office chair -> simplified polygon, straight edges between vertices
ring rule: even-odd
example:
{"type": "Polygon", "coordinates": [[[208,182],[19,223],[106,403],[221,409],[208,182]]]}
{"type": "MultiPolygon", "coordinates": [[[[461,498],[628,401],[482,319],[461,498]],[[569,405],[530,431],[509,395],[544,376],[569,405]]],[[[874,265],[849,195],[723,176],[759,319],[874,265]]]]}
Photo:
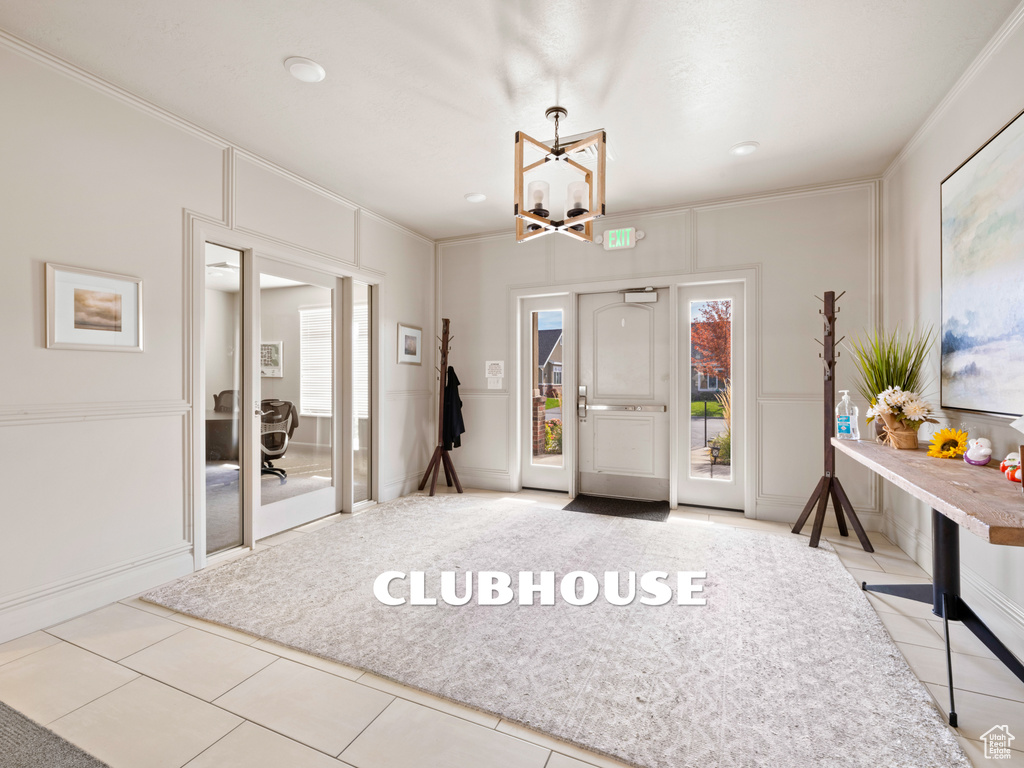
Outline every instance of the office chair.
{"type": "Polygon", "coordinates": [[[287,480],[287,473],[285,469],[273,465],[272,461],[281,458],[285,454],[291,437],[298,424],[298,414],[293,404],[289,401],[266,399],[261,402],[261,442],[262,458],[261,475],[267,474],[279,477],[283,485],[287,480]]]}
{"type": "Polygon", "coordinates": [[[215,412],[237,412],[239,409],[239,401],[238,403],[239,394],[238,390],[225,390],[213,396],[215,404],[214,409],[215,412]]]}

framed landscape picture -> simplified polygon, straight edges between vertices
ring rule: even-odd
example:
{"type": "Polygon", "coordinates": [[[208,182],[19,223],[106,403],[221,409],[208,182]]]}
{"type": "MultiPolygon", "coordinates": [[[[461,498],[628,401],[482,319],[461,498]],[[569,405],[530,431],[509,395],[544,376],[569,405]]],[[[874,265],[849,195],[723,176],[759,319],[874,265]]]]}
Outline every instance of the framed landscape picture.
{"type": "Polygon", "coordinates": [[[46,347],[53,349],[70,349],[142,352],[142,279],[98,271],[46,263],[46,347]]]}
{"type": "Polygon", "coordinates": [[[422,361],[422,329],[413,326],[398,324],[398,348],[397,363],[402,364],[412,364],[419,365],[422,361]]]}
{"type": "Polygon", "coordinates": [[[1024,116],[1021,112],[941,183],[941,262],[942,272],[941,407],[1005,415],[1024,414],[1024,294],[1024,116]]]}

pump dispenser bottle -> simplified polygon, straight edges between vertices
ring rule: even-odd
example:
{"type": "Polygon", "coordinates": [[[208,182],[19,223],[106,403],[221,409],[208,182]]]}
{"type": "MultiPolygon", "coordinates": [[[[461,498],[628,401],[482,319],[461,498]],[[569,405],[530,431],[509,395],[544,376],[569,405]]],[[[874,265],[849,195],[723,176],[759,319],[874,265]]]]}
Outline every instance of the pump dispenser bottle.
{"type": "Polygon", "coordinates": [[[850,440],[859,440],[858,407],[852,403],[849,397],[849,390],[839,390],[843,396],[839,404],[836,408],[836,435],[839,439],[850,440]]]}

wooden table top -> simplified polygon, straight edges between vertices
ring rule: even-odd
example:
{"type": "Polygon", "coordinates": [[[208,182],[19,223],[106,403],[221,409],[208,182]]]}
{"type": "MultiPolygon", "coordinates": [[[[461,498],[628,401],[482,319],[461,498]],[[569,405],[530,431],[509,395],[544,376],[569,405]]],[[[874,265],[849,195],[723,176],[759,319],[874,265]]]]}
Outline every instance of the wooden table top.
{"type": "Polygon", "coordinates": [[[963,528],[993,544],[1016,546],[1024,546],[1024,495],[1021,484],[1010,482],[998,470],[999,462],[995,459],[984,467],[969,465],[961,459],[940,459],[927,456],[925,447],[916,451],[899,450],[870,441],[850,441],[831,438],[837,450],[849,456],[956,522],[963,528]]]}

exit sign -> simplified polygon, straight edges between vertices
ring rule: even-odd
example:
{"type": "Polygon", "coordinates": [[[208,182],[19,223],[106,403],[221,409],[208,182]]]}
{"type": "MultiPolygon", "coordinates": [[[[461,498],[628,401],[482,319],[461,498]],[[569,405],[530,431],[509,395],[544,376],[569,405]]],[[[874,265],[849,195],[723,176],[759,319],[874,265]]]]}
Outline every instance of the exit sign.
{"type": "Polygon", "coordinates": [[[637,240],[637,232],[635,228],[631,227],[629,228],[606,230],[603,236],[603,246],[606,251],[634,248],[637,240]]]}

